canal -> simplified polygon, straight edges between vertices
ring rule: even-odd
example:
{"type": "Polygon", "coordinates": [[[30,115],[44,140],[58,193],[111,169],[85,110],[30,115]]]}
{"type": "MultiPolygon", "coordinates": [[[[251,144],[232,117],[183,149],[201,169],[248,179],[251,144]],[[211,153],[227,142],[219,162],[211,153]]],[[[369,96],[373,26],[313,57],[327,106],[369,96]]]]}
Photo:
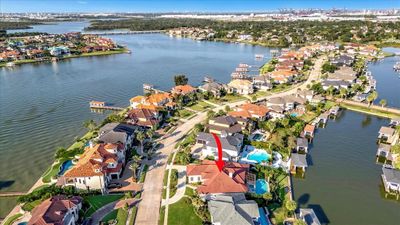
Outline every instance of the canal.
{"type": "MultiPolygon", "coordinates": [[[[110,37],[132,50],[132,54],[126,54],[98,57],[73,59],[56,63],[22,65],[11,70],[4,68],[0,69],[0,144],[0,191],[25,191],[33,184],[52,162],[55,149],[60,146],[66,147],[85,132],[82,123],[88,119],[101,120],[105,115],[91,112],[88,106],[88,101],[93,99],[109,102],[119,106],[126,106],[131,97],[142,93],[142,83],[151,83],[162,89],[169,89],[173,84],[173,74],[187,74],[192,85],[199,85],[206,74],[212,76],[223,82],[228,82],[232,71],[239,62],[247,63],[253,65],[261,65],[259,61],[254,61],[254,54],[264,54],[269,60],[269,49],[255,46],[212,42],[199,42],[188,39],[179,39],[160,34],[150,35],[127,35],[110,37]]],[[[294,193],[301,206],[315,208],[321,220],[333,224],[398,224],[400,217],[400,204],[382,198],[380,192],[380,166],[375,164],[376,136],[380,126],[386,124],[387,120],[346,111],[336,121],[330,121],[326,129],[320,129],[311,149],[310,160],[312,164],[306,173],[305,179],[294,179],[294,193]]],[[[389,58],[369,66],[378,83],[378,90],[380,97],[387,99],[389,105],[400,106],[399,97],[399,90],[400,81],[391,69],[396,58],[389,58]]],[[[58,25],[36,26],[30,31],[40,31],[52,33],[79,31],[87,24],[85,21],[58,25]]],[[[14,205],[15,199],[1,198],[0,203],[0,217],[4,216],[14,205]]]]}
{"type": "MultiPolygon", "coordinates": [[[[133,53],[96,57],[77,58],[56,63],[29,64],[18,66],[13,69],[0,68],[0,192],[28,190],[53,161],[54,153],[58,146],[66,147],[86,131],[82,125],[84,121],[90,119],[101,120],[106,115],[91,112],[88,105],[90,100],[101,100],[120,106],[127,106],[131,97],[142,94],[142,83],[155,84],[157,88],[168,90],[173,86],[173,76],[177,74],[186,74],[191,85],[199,85],[206,75],[211,76],[222,82],[229,82],[230,74],[239,63],[247,63],[251,65],[261,65],[263,61],[255,61],[254,54],[264,54],[266,57],[264,61],[269,59],[269,48],[240,44],[230,44],[219,42],[202,42],[185,39],[174,38],[161,34],[149,35],[115,35],[109,36],[120,44],[126,45],[133,53]]],[[[46,31],[50,33],[77,31],[82,30],[84,22],[69,23],[58,25],[46,25],[48,31],[40,25],[28,31],[46,31]]],[[[1,198],[0,203],[0,217],[4,216],[15,203],[15,198],[1,198]]]]}

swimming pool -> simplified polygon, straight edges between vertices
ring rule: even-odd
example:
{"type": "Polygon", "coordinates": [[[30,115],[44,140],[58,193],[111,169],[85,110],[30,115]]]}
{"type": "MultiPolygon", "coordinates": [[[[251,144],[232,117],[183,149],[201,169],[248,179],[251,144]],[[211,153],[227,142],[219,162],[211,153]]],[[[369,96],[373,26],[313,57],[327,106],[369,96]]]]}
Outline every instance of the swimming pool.
{"type": "Polygon", "coordinates": [[[253,140],[260,141],[263,139],[263,135],[261,134],[257,134],[259,133],[255,134],[254,133],[253,140]]]}
{"type": "Polygon", "coordinates": [[[291,113],[290,115],[293,117],[297,117],[299,115],[296,113],[291,113]]]}
{"type": "Polygon", "coordinates": [[[263,194],[269,191],[268,184],[266,181],[267,180],[262,179],[258,179],[256,182],[255,193],[258,194],[263,194]]]}
{"type": "Polygon", "coordinates": [[[267,151],[257,149],[249,153],[248,154],[246,158],[247,160],[256,161],[257,163],[268,162],[270,160],[271,156],[271,155],[266,152],[267,151]]]}
{"type": "Polygon", "coordinates": [[[64,162],[63,162],[61,166],[60,165],[60,169],[58,175],[62,175],[69,169],[73,166],[72,160],[68,160],[64,162]]]}

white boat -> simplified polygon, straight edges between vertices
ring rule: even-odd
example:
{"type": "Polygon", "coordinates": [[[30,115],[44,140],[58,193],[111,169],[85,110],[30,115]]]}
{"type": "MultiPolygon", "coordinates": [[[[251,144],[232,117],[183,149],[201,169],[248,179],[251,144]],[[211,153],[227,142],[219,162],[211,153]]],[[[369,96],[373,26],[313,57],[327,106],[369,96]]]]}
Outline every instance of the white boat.
{"type": "Polygon", "coordinates": [[[13,62],[8,62],[7,64],[6,62],[6,67],[14,67],[15,65],[15,63],[13,62]]]}

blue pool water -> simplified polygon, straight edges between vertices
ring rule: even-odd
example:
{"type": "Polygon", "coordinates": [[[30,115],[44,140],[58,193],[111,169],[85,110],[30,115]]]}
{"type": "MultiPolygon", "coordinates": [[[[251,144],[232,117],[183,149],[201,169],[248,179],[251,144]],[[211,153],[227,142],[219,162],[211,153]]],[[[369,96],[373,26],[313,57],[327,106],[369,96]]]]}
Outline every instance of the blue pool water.
{"type": "Polygon", "coordinates": [[[269,191],[268,188],[268,183],[263,179],[259,179],[256,181],[256,185],[255,192],[257,194],[263,194],[269,191]]]}
{"type": "Polygon", "coordinates": [[[293,117],[297,117],[298,114],[296,113],[291,113],[290,115],[293,117]]]}
{"type": "Polygon", "coordinates": [[[263,135],[257,133],[257,134],[254,135],[253,140],[260,141],[262,140],[263,135]]]}
{"type": "Polygon", "coordinates": [[[261,225],[269,225],[269,223],[267,219],[266,220],[266,215],[264,210],[263,208],[259,208],[259,213],[260,217],[258,221],[260,224],[261,225]]]}
{"type": "Polygon", "coordinates": [[[18,225],[27,225],[29,223],[27,222],[20,222],[22,223],[18,223],[18,225]]]}
{"type": "Polygon", "coordinates": [[[63,175],[67,170],[73,166],[72,160],[66,160],[68,161],[63,162],[61,166],[60,167],[60,171],[59,171],[58,175],[63,175]]]}
{"type": "Polygon", "coordinates": [[[271,155],[264,151],[253,151],[255,152],[250,152],[247,157],[248,160],[253,160],[258,162],[259,163],[266,161],[270,161],[269,160],[271,157],[271,155]]]}

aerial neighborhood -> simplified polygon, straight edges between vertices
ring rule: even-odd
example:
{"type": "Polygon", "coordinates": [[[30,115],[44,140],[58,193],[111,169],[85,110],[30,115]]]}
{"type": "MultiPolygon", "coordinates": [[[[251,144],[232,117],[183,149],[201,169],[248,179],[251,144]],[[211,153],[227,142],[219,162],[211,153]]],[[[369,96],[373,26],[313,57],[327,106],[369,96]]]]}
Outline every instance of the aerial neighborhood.
{"type": "MultiPolygon", "coordinates": [[[[208,75],[198,87],[190,85],[186,75],[175,75],[174,80],[175,85],[168,91],[160,90],[150,84],[143,84],[144,94],[131,97],[126,108],[108,108],[107,103],[91,99],[90,108],[117,110],[98,123],[90,119],[84,124],[88,133],[78,140],[68,149],[58,149],[52,166],[39,182],[46,186],[19,198],[22,212],[29,218],[28,224],[48,224],[113,223],[97,216],[102,207],[115,201],[118,214],[134,209],[133,220],[146,210],[146,197],[151,195],[160,200],[161,205],[153,206],[163,220],[169,211],[177,210],[173,204],[180,204],[184,213],[212,224],[241,224],[245,225],[290,224],[320,224],[313,209],[298,206],[293,196],[291,176],[305,179],[310,164],[309,153],[313,151],[311,143],[318,138],[318,129],[324,128],[330,119],[338,118],[342,107],[385,107],[372,105],[377,96],[376,81],[367,69],[367,63],[382,56],[376,47],[350,43],[336,44],[327,42],[305,46],[298,49],[284,48],[277,53],[271,51],[272,58],[259,67],[241,62],[231,74],[231,80],[225,84],[208,75]],[[216,165],[217,160],[225,161],[225,165],[220,171],[216,165]],[[221,143],[222,159],[219,159],[219,149],[214,134],[221,143]],[[148,190],[149,185],[157,188],[148,190]]],[[[3,42],[3,62],[11,62],[29,58],[56,57],[70,54],[112,50],[118,47],[111,40],[94,35],[70,33],[62,35],[37,35],[3,42]]],[[[383,163],[382,178],[386,194],[399,196],[400,186],[400,168],[399,119],[393,119],[390,124],[380,129],[378,139],[377,162],[383,163]]],[[[212,30],[187,28],[170,30],[170,35],[193,36],[200,40],[213,37],[212,30]]]]}
{"type": "Polygon", "coordinates": [[[43,33],[26,36],[16,37],[10,37],[0,41],[0,66],[14,66],[15,64],[39,62],[52,61],[74,57],[98,55],[99,54],[108,54],[125,52],[124,48],[118,45],[113,41],[111,39],[91,34],[84,34],[77,32],[70,32],[72,33],[58,34],[49,34],[43,33]]]}

